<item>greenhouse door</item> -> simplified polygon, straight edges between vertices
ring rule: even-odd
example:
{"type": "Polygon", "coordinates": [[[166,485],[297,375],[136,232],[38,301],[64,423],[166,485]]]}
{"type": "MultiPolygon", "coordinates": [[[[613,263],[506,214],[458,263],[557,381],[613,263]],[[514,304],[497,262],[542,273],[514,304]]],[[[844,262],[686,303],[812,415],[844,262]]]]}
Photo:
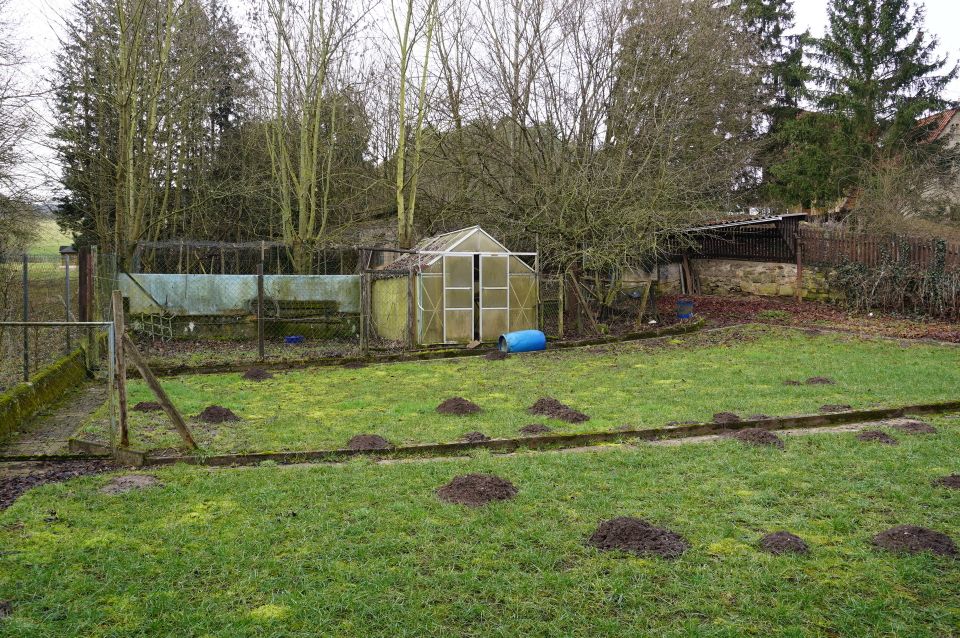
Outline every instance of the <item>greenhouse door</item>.
{"type": "Polygon", "coordinates": [[[444,331],[444,342],[453,343],[466,343],[474,340],[474,278],[473,257],[469,255],[443,255],[444,331]]]}
{"type": "Polygon", "coordinates": [[[509,256],[503,255],[480,255],[480,306],[479,337],[481,341],[496,341],[502,333],[509,332],[510,326],[509,287],[509,256]]]}

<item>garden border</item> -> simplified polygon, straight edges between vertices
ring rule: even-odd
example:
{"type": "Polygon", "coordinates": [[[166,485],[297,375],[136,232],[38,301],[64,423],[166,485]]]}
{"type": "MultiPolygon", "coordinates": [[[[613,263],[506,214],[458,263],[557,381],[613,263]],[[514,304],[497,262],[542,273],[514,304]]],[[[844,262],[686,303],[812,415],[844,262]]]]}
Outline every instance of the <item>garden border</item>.
{"type": "MultiPolygon", "coordinates": [[[[253,367],[274,371],[292,370],[316,367],[328,367],[339,366],[350,363],[365,363],[369,364],[405,362],[480,356],[491,353],[489,348],[468,349],[448,347],[434,350],[422,350],[410,352],[366,357],[321,357],[309,359],[278,361],[250,361],[242,363],[229,363],[199,366],[192,366],[184,364],[168,366],[159,365],[154,361],[149,362],[156,377],[167,377],[194,374],[198,375],[243,372],[253,367]]],[[[693,333],[701,330],[706,324],[705,318],[701,316],[690,322],[673,324],[669,326],[615,336],[598,337],[571,341],[557,341],[549,343],[548,351],[651,339],[693,333]]],[[[128,370],[128,378],[138,378],[139,374],[134,370],[128,370]]],[[[734,326],[724,326],[721,328],[729,328],[734,326]]]]}
{"type": "MultiPolygon", "coordinates": [[[[771,431],[790,429],[814,429],[818,427],[865,422],[901,417],[910,414],[928,414],[960,411],[960,401],[944,402],[865,410],[853,410],[839,413],[790,416],[723,424],[712,422],[644,429],[603,431],[588,433],[560,434],[469,442],[455,442],[401,446],[386,450],[352,450],[344,449],[187,456],[153,456],[149,452],[130,449],[116,449],[118,462],[136,466],[184,464],[212,466],[232,466],[251,465],[269,461],[286,464],[313,461],[337,461],[352,457],[367,456],[392,458],[416,456],[437,457],[456,455],[475,450],[510,452],[520,449],[558,449],[625,440],[653,441],[673,439],[682,439],[722,434],[748,428],[759,428],[771,431]]],[[[108,445],[79,439],[70,439],[69,451],[97,454],[112,453],[108,445]]]]}

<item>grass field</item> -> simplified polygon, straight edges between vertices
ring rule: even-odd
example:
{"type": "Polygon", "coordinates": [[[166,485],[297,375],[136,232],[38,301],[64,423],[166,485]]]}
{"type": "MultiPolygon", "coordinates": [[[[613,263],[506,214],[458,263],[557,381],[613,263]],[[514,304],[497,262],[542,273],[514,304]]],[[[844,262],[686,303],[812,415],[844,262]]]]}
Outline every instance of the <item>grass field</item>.
{"type": "Polygon", "coordinates": [[[164,635],[179,636],[871,636],[949,637],[960,633],[960,560],[928,555],[889,555],[871,545],[871,536],[896,524],[920,524],[960,539],[960,491],[931,486],[931,479],[960,470],[960,421],[939,417],[937,435],[897,435],[900,446],[862,443],[851,433],[789,437],[785,450],[747,447],[733,441],[670,446],[603,448],[588,453],[547,453],[383,465],[358,460],[342,466],[302,466],[220,470],[180,467],[154,471],[164,486],[112,497],[97,491],[110,477],[100,476],[34,489],[0,516],[0,598],[11,602],[13,614],[0,622],[0,636],[41,637],[164,635]],[[638,516],[682,534],[692,547],[672,561],[598,550],[584,544],[600,521],[619,516],[638,516]],[[520,491],[514,499],[474,509],[440,503],[433,492],[457,474],[490,472],[511,480],[520,491]],[[771,556],[756,547],[762,534],[783,528],[801,536],[812,547],[809,556],[771,556]]]}
{"type": "MultiPolygon", "coordinates": [[[[202,446],[211,452],[300,450],[340,448],[355,434],[375,432],[395,444],[455,441],[467,431],[480,431],[492,437],[513,437],[523,425],[540,422],[562,433],[609,430],[618,426],[653,427],[672,421],[709,421],[716,412],[731,411],[746,416],[761,413],[773,416],[814,413],[824,404],[846,404],[859,408],[960,399],[960,348],[910,344],[825,333],[817,335],[785,328],[751,327],[680,337],[654,343],[643,342],[515,356],[501,362],[479,358],[377,365],[362,369],[322,368],[287,372],[265,382],[244,381],[239,374],[185,376],[162,380],[165,387],[184,415],[197,415],[209,404],[225,406],[241,417],[240,422],[209,425],[192,420],[192,428],[202,446]],[[574,424],[528,415],[525,409],[542,396],[551,396],[591,416],[586,423],[574,424]],[[436,405],[452,396],[462,396],[482,406],[481,413],[469,416],[437,415],[436,405]],[[802,380],[816,376],[830,377],[836,384],[784,386],[784,380],[802,380]]],[[[164,449],[179,445],[163,413],[131,413],[132,445],[142,449],[164,449]]],[[[104,411],[83,428],[83,437],[106,440],[104,411]]],[[[141,381],[129,383],[129,405],[154,399],[141,381]]]]}
{"type": "Polygon", "coordinates": [[[33,255],[59,255],[59,247],[65,245],[69,245],[73,243],[73,239],[71,235],[63,233],[55,221],[51,219],[44,219],[38,225],[38,229],[36,237],[33,243],[28,247],[27,252],[33,255]]]}

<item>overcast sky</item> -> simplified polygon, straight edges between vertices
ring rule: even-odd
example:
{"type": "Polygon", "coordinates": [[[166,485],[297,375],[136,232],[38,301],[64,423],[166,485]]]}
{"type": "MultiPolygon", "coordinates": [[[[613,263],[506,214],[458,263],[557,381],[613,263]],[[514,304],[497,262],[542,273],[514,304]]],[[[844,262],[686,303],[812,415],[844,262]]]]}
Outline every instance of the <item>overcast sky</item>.
{"type": "MultiPolygon", "coordinates": [[[[31,83],[44,82],[58,43],[57,38],[61,22],[60,17],[73,5],[73,0],[10,0],[10,15],[3,16],[3,20],[17,23],[20,41],[27,61],[23,68],[24,80],[31,83]]],[[[960,0],[925,0],[927,30],[938,38],[941,51],[950,57],[952,63],[960,57],[960,0]]],[[[814,35],[823,35],[827,20],[827,0],[795,0],[794,4],[798,32],[809,28],[814,35]]],[[[51,166],[52,154],[37,144],[32,144],[33,152],[41,161],[51,166]]],[[[244,13],[249,0],[229,0],[238,20],[244,13]]],[[[960,78],[951,84],[946,95],[947,99],[960,101],[960,78]]],[[[37,104],[37,119],[49,119],[43,105],[37,104]]],[[[40,175],[30,175],[28,179],[40,181],[40,175]]]]}

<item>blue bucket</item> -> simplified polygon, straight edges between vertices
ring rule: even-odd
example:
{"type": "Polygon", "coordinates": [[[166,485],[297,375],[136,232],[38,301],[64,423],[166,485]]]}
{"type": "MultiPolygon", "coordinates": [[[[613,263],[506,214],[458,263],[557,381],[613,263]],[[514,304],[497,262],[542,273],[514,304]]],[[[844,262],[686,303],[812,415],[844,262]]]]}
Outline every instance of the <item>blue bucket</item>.
{"type": "Polygon", "coordinates": [[[544,350],[546,346],[546,338],[544,333],[538,330],[524,330],[520,331],[512,332],[501,335],[498,341],[498,347],[501,352],[507,353],[524,352],[544,350]]]}
{"type": "Polygon", "coordinates": [[[300,344],[304,343],[304,336],[293,335],[291,336],[286,336],[284,340],[285,344],[300,344]]]}
{"type": "Polygon", "coordinates": [[[680,319],[691,319],[694,315],[694,301],[687,299],[681,299],[677,301],[677,317],[680,319]]]}

